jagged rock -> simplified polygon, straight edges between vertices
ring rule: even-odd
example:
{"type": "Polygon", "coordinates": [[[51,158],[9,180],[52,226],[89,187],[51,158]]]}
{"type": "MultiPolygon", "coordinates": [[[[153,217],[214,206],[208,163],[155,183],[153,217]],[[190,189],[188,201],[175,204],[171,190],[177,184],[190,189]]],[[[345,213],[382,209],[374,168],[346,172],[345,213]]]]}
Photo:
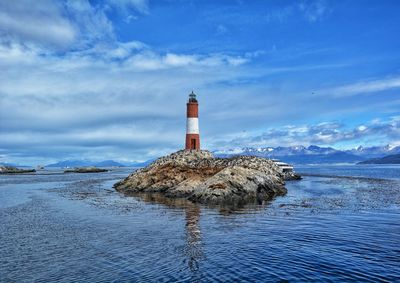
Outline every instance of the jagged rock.
{"type": "Polygon", "coordinates": [[[281,180],[268,175],[257,170],[238,166],[234,166],[232,167],[227,167],[211,177],[197,187],[189,198],[190,200],[205,203],[217,204],[221,202],[237,203],[269,199],[271,199],[277,195],[284,195],[286,191],[281,180]]]}
{"type": "Polygon", "coordinates": [[[154,193],[162,193],[169,197],[185,197],[194,202],[209,203],[213,204],[246,202],[256,200],[266,200],[287,193],[284,184],[284,177],[280,168],[271,160],[259,157],[249,156],[237,156],[230,158],[214,158],[210,151],[199,151],[183,150],[158,159],[147,167],[138,170],[114,185],[115,190],[126,193],[137,193],[141,192],[154,193]]]}
{"type": "Polygon", "coordinates": [[[287,181],[292,180],[300,180],[302,179],[301,175],[298,174],[292,171],[293,172],[284,172],[282,173],[285,181],[286,179],[287,181]]]}

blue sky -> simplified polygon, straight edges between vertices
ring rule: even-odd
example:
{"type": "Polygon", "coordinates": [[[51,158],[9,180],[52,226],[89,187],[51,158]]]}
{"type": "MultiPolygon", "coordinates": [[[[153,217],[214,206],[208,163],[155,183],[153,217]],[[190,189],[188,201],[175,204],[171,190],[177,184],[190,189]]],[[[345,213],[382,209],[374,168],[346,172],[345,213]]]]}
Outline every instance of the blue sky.
{"type": "Polygon", "coordinates": [[[122,161],[145,160],[183,148],[185,129],[185,105],[188,93],[194,88],[200,102],[200,128],[203,148],[212,150],[248,146],[263,146],[316,145],[343,148],[374,145],[400,144],[400,5],[397,1],[153,1],[140,0],[102,1],[54,1],[0,0],[0,161],[30,164],[46,163],[62,159],[113,159],[122,161]]]}

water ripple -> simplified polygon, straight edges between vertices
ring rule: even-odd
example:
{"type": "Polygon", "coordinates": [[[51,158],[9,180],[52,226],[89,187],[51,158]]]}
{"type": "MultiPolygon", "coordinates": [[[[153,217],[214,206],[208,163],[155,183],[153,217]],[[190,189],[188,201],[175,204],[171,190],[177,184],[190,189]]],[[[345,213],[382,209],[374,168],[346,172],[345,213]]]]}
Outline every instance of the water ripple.
{"type": "Polygon", "coordinates": [[[48,176],[8,176],[0,181],[0,222],[0,282],[225,282],[244,281],[249,282],[284,281],[297,282],[312,281],[335,282],[399,282],[400,274],[399,260],[400,256],[400,186],[397,180],[380,181],[348,178],[306,177],[303,181],[288,183],[288,195],[260,205],[251,205],[240,207],[209,207],[199,206],[183,200],[173,200],[154,195],[126,197],[115,192],[110,186],[121,177],[121,172],[92,176],[73,174],[66,176],[61,174],[48,176]]]}

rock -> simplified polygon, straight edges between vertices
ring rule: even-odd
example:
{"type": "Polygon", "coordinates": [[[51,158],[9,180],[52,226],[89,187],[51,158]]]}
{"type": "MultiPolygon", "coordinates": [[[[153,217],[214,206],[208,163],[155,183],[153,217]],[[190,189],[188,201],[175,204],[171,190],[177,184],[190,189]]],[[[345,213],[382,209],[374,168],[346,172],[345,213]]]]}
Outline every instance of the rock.
{"type": "Polygon", "coordinates": [[[79,167],[81,168],[77,168],[64,170],[64,173],[93,173],[108,172],[108,170],[107,169],[103,169],[95,167],[79,167]]]}
{"type": "Polygon", "coordinates": [[[16,167],[10,166],[0,166],[0,174],[15,174],[28,173],[32,173],[37,171],[34,169],[20,169],[16,167]]]}
{"type": "Polygon", "coordinates": [[[237,166],[234,166],[225,168],[202,183],[195,189],[189,199],[196,202],[215,204],[222,203],[236,203],[268,200],[278,195],[282,195],[286,194],[286,188],[284,188],[282,180],[264,173],[258,170],[237,166]]]}
{"type": "Polygon", "coordinates": [[[291,180],[300,180],[302,179],[301,175],[298,174],[292,171],[293,172],[283,172],[282,175],[283,173],[284,180],[288,181],[291,180]]]}
{"type": "Polygon", "coordinates": [[[268,159],[252,156],[237,156],[230,158],[214,158],[211,152],[207,151],[182,150],[158,159],[147,167],[138,170],[113,186],[117,191],[125,193],[161,193],[170,198],[183,197],[195,202],[214,204],[233,203],[268,200],[278,195],[283,195],[287,192],[284,183],[284,177],[281,170],[275,163],[268,159]]]}

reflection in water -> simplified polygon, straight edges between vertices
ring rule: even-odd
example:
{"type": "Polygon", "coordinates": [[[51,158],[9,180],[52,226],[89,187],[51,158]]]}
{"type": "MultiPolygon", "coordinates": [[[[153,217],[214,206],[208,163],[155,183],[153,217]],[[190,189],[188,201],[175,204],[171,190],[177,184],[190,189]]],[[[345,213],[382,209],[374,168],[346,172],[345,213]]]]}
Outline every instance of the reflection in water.
{"type": "Polygon", "coordinates": [[[185,210],[185,218],[186,240],[185,253],[187,257],[188,265],[191,272],[196,272],[199,268],[199,263],[203,255],[201,237],[200,223],[199,225],[201,211],[200,206],[193,203],[185,199],[181,198],[168,198],[161,194],[155,193],[147,194],[149,193],[135,193],[130,196],[138,197],[142,200],[146,202],[161,204],[165,205],[171,208],[177,208],[185,210]]]}
{"type": "Polygon", "coordinates": [[[200,216],[200,207],[194,205],[186,208],[186,251],[188,258],[188,262],[189,268],[192,272],[198,270],[199,266],[199,262],[202,256],[201,237],[201,233],[199,224],[200,216]]]}

